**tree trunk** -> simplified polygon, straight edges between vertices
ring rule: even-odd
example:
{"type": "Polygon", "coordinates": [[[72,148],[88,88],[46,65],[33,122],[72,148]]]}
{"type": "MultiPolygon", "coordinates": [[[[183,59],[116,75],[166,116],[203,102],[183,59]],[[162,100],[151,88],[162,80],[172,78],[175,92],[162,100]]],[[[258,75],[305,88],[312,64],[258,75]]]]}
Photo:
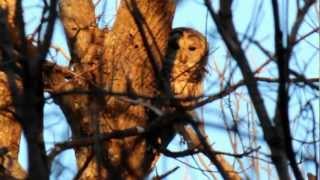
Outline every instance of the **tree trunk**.
{"type": "MultiPolygon", "coordinates": [[[[99,90],[121,94],[129,94],[133,97],[144,96],[153,97],[159,94],[155,77],[160,71],[168,37],[171,30],[171,24],[175,6],[173,2],[168,0],[140,1],[122,1],[112,30],[101,30],[97,28],[94,19],[94,10],[91,1],[64,0],[60,4],[62,20],[67,33],[72,54],[72,61],[71,66],[75,72],[81,74],[81,78],[69,80],[69,84],[74,88],[96,92],[92,96],[76,95],[65,96],[57,100],[65,114],[70,114],[69,121],[71,125],[80,123],[80,128],[73,127],[74,137],[92,136],[102,133],[125,129],[138,126],[145,127],[150,121],[147,110],[141,105],[133,105],[119,96],[99,96],[99,90]],[[76,15],[81,9],[86,11],[86,16],[76,15]],[[146,52],[151,49],[151,53],[146,52]]],[[[86,166],[84,172],[79,176],[83,179],[104,178],[142,179],[150,169],[156,154],[148,146],[144,137],[131,137],[118,140],[111,140],[103,143],[98,141],[91,147],[76,148],[76,153],[79,169],[86,166]],[[91,154],[96,154],[93,158],[91,154]]]]}
{"type": "Polygon", "coordinates": [[[5,176],[12,177],[19,179],[26,178],[26,173],[21,167],[18,161],[19,146],[21,134],[21,127],[19,123],[15,118],[13,114],[14,112],[14,108],[12,105],[11,92],[8,84],[7,77],[4,72],[0,72],[0,149],[0,157],[1,161],[0,162],[0,178],[5,176]]]}

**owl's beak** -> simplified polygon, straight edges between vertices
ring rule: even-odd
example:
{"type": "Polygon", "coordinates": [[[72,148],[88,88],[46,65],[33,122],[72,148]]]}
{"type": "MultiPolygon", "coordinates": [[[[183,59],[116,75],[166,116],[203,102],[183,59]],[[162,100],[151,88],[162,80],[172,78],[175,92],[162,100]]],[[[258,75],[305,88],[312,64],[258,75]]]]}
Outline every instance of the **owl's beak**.
{"type": "Polygon", "coordinates": [[[188,59],[187,55],[186,55],[183,53],[182,53],[180,58],[179,59],[180,62],[186,64],[187,62],[187,57],[188,59]]]}

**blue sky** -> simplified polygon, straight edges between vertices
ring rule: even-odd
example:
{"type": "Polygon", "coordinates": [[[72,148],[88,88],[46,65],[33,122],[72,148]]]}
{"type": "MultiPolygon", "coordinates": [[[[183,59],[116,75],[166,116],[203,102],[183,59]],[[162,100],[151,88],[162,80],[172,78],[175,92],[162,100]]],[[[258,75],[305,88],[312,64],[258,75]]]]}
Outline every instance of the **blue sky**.
{"type": "MultiPolygon", "coordinates": [[[[214,50],[209,59],[209,73],[206,80],[206,94],[211,94],[219,90],[218,72],[223,70],[224,67],[235,66],[234,60],[228,60],[226,50],[217,33],[211,19],[203,5],[201,0],[184,0],[177,8],[174,20],[173,27],[178,27],[185,26],[192,27],[203,33],[207,33],[211,50],[214,50]]],[[[238,0],[236,0],[233,7],[234,13],[234,20],[237,30],[240,34],[245,32],[253,13],[259,12],[257,23],[257,32],[255,37],[266,48],[273,52],[273,21],[270,1],[264,1],[248,0],[244,3],[238,0]],[[259,11],[255,5],[263,1],[263,8],[259,11]]],[[[53,143],[64,141],[70,137],[71,133],[59,108],[51,102],[45,105],[45,136],[47,143],[47,149],[51,148],[53,143]]],[[[307,40],[296,47],[296,60],[293,60],[291,66],[296,69],[301,69],[303,65],[310,57],[314,56],[312,62],[303,70],[308,77],[319,77],[319,49],[312,47],[319,45],[319,36],[313,34],[307,40]]],[[[184,165],[176,160],[168,158],[162,158],[157,168],[157,170],[160,174],[176,166],[182,167],[167,179],[193,179],[197,177],[201,179],[207,179],[207,176],[200,172],[184,165]]],[[[59,163],[54,164],[52,179],[70,179],[76,171],[76,165],[73,151],[70,150],[63,153],[57,157],[59,163]]],[[[225,98],[220,101],[213,102],[203,108],[204,118],[208,123],[223,126],[223,118],[232,119],[230,113],[226,113],[227,117],[221,116],[221,106],[225,106],[226,102],[229,98],[225,98]]],[[[221,151],[231,152],[231,147],[228,136],[222,129],[214,128],[207,128],[210,140],[214,144],[214,148],[221,151]]],[[[26,7],[25,20],[27,24],[27,33],[31,34],[34,30],[34,28],[39,22],[39,8],[36,1],[25,1],[24,6],[26,7]]],[[[246,94],[246,88],[241,88],[235,92],[239,95],[228,97],[233,101],[237,99],[241,101],[239,113],[242,118],[247,111],[254,111],[246,94]]],[[[106,4],[101,4],[96,13],[100,13],[104,6],[106,9],[106,13],[102,18],[99,25],[111,24],[115,16],[116,8],[115,0],[108,0],[106,4]]],[[[251,68],[255,68],[259,66],[266,60],[266,56],[261,53],[257,48],[251,45],[245,53],[250,60],[251,68]]],[[[274,104],[273,99],[275,95],[270,89],[276,89],[275,85],[267,86],[260,86],[260,90],[262,91],[269,114],[273,114],[274,108],[274,104]]],[[[61,24],[58,20],[56,26],[54,35],[53,44],[62,48],[67,52],[67,47],[61,24]]],[[[316,14],[314,8],[307,19],[308,23],[303,25],[300,33],[309,32],[312,27],[312,19],[316,19],[316,14]]],[[[289,10],[288,27],[291,27],[296,10],[295,3],[289,1],[289,10]]],[[[272,77],[276,76],[276,67],[271,65],[258,75],[268,77],[272,77]]],[[[293,96],[291,103],[292,107],[297,107],[290,110],[292,117],[297,114],[296,108],[298,108],[300,95],[298,97],[293,96]]],[[[22,141],[20,158],[23,165],[26,166],[25,141],[22,141]]],[[[57,55],[58,64],[67,65],[67,62],[64,56],[51,50],[52,55],[57,55]]],[[[170,146],[171,149],[178,149],[182,146],[177,137],[173,142],[170,146]]],[[[316,118],[319,123],[319,103],[314,103],[315,113],[316,118]]],[[[180,159],[196,167],[193,157],[180,159]]],[[[242,77],[238,69],[232,81],[236,82],[242,77]]],[[[296,133],[304,134],[303,129],[299,128],[296,133]]],[[[309,98],[311,94],[304,92],[305,99],[309,98]]],[[[255,177],[254,172],[249,172],[250,177],[255,177]]],[[[254,114],[251,120],[256,123],[254,114]]],[[[284,8],[282,12],[282,17],[285,17],[284,8]]],[[[312,165],[309,165],[306,169],[312,169],[312,165]]],[[[309,122],[301,122],[307,126],[309,122]]],[[[262,151],[266,152],[267,148],[262,148],[262,151]]],[[[213,1],[216,7],[217,1],[213,1]]],[[[281,27],[286,28],[285,23],[281,27]]],[[[233,158],[227,158],[232,162],[233,158]]],[[[294,87],[291,92],[295,93],[294,87]]],[[[252,27],[249,31],[254,31],[252,27]]],[[[234,102],[231,106],[235,107],[234,102]]]]}

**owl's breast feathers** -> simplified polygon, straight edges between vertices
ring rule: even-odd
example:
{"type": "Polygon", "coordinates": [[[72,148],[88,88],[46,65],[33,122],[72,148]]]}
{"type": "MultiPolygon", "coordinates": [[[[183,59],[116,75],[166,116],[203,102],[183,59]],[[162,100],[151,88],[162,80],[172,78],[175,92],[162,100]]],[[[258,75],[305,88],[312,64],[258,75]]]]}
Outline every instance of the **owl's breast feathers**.
{"type": "MultiPolygon", "coordinates": [[[[178,97],[194,97],[202,95],[203,91],[203,81],[206,71],[207,60],[208,52],[208,45],[205,37],[199,32],[190,28],[186,28],[177,28],[172,31],[170,35],[168,43],[168,47],[166,57],[164,62],[163,71],[166,78],[169,82],[173,93],[178,97]]],[[[183,103],[186,104],[191,104],[196,102],[183,103]]]]}

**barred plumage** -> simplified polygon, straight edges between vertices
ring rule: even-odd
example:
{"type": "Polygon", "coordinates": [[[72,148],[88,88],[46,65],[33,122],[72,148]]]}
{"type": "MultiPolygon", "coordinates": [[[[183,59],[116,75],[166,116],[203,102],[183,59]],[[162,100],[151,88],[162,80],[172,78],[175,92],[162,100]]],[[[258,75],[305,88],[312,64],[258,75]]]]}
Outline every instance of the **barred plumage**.
{"type": "MultiPolygon", "coordinates": [[[[164,65],[164,73],[167,79],[169,80],[172,91],[176,97],[194,97],[199,96],[203,94],[203,85],[202,81],[206,72],[205,67],[207,63],[208,45],[205,37],[201,33],[190,28],[177,28],[172,31],[168,44],[167,54],[164,65]]],[[[183,105],[189,105],[195,102],[193,101],[191,102],[183,103],[183,105]]]]}

